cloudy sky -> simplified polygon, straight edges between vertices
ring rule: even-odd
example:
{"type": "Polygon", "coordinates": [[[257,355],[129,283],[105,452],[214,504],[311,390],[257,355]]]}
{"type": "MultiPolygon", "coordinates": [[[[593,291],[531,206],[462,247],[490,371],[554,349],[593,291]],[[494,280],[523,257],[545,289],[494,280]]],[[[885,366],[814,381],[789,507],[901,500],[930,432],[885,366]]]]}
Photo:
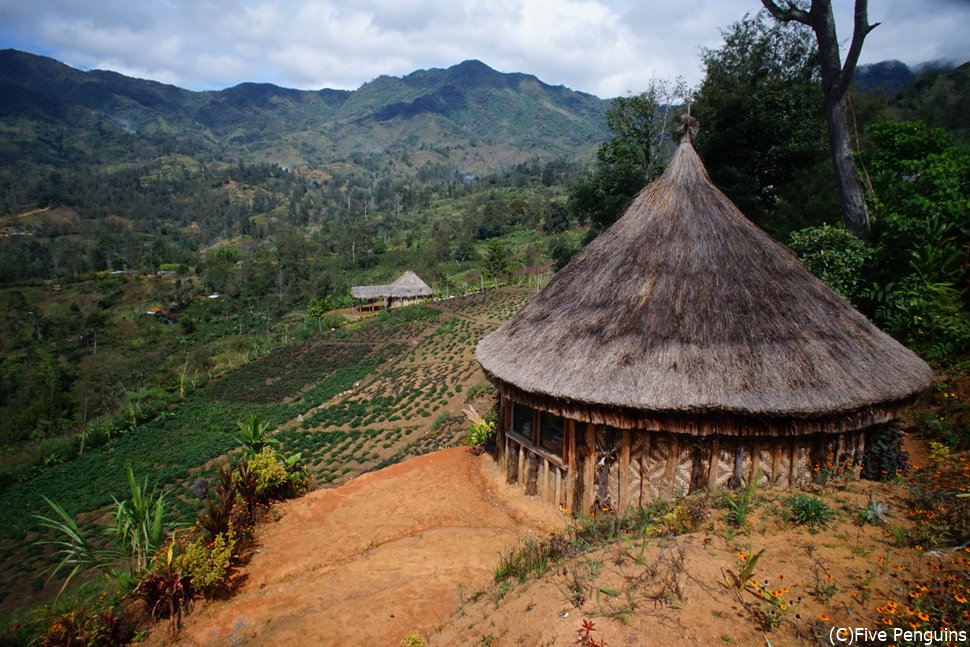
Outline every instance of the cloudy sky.
{"type": "MultiPolygon", "coordinates": [[[[313,0],[0,0],[0,48],[14,48],[53,57],[80,69],[108,69],[196,90],[221,89],[245,81],[271,82],[285,87],[353,89],[381,74],[403,75],[417,69],[449,66],[467,59],[478,59],[501,71],[532,73],[544,81],[607,97],[642,91],[652,78],[684,77],[691,85],[701,80],[700,48],[720,46],[720,30],[761,6],[757,0],[313,0]]],[[[970,58],[970,0],[872,0],[869,21],[883,23],[867,38],[861,61],[872,62],[894,58],[912,64],[941,58],[963,60],[970,58]]],[[[847,41],[850,35],[851,0],[834,0],[842,39],[847,41]]]]}

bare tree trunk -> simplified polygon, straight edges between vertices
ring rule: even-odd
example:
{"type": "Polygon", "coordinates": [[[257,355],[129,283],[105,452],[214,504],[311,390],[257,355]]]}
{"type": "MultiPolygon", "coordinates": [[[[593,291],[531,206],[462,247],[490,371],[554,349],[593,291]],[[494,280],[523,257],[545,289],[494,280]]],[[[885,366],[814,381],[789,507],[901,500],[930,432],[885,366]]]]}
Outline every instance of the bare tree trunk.
{"type": "Polygon", "coordinates": [[[844,96],[835,103],[825,102],[825,111],[830,151],[838,185],[840,201],[843,211],[843,219],[848,229],[858,238],[865,240],[870,236],[870,224],[864,192],[850,144],[849,120],[847,98],[844,96]]]}
{"type": "Polygon", "coordinates": [[[864,240],[870,237],[870,224],[864,193],[851,147],[847,93],[865,38],[879,23],[869,25],[867,14],[867,0],[855,0],[853,37],[843,66],[842,62],[831,0],[813,0],[808,11],[800,9],[792,2],[786,2],[787,8],[783,9],[773,0],[761,0],[764,7],[778,20],[786,22],[793,21],[807,25],[813,29],[818,45],[825,116],[831,155],[837,180],[844,222],[853,234],[864,240]]]}

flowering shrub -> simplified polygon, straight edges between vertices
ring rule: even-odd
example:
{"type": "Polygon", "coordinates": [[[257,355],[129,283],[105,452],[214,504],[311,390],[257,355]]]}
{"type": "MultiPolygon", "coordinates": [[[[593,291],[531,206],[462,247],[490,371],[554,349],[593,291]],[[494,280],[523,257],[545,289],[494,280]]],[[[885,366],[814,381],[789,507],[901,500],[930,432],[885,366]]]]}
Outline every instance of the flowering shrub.
{"type": "Polygon", "coordinates": [[[79,609],[73,609],[61,614],[52,621],[41,643],[46,647],[75,647],[85,645],[126,645],[134,638],[132,619],[123,613],[107,608],[85,606],[79,609]]]}
{"type": "Polygon", "coordinates": [[[487,443],[494,433],[495,429],[495,421],[482,420],[473,424],[467,438],[468,445],[475,447],[483,446],[487,443]]]}
{"type": "Polygon", "coordinates": [[[249,469],[256,484],[256,495],[261,499],[273,498],[282,495],[289,482],[289,476],[278,452],[271,447],[264,447],[249,460],[249,469]]]}
{"type": "Polygon", "coordinates": [[[231,525],[227,532],[217,534],[213,540],[207,541],[201,534],[182,546],[174,562],[175,568],[189,578],[193,588],[205,594],[210,594],[221,587],[225,582],[230,572],[231,562],[236,550],[236,539],[231,525]]]}
{"type": "MultiPolygon", "coordinates": [[[[936,574],[928,579],[911,582],[905,595],[900,600],[890,599],[875,607],[880,623],[886,627],[898,627],[908,631],[939,632],[942,628],[963,629],[970,627],[970,556],[970,548],[964,548],[961,557],[954,563],[944,565],[942,561],[930,564],[929,569],[936,574]]],[[[903,642],[902,644],[924,644],[903,642]]]]}
{"type": "Polygon", "coordinates": [[[970,499],[966,495],[970,489],[970,459],[965,455],[951,456],[945,461],[931,461],[930,465],[913,469],[907,480],[912,500],[910,515],[917,525],[915,538],[920,544],[934,547],[964,540],[970,535],[970,499]]]}

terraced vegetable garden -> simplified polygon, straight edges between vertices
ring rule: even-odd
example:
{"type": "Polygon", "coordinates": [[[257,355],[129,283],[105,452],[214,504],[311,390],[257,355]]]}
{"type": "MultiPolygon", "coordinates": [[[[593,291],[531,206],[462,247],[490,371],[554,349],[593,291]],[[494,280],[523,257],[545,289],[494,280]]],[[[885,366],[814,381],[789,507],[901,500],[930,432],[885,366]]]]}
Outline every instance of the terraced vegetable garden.
{"type": "Polygon", "coordinates": [[[427,447],[421,440],[447,423],[455,430],[451,443],[464,426],[457,423],[469,389],[484,379],[473,356],[476,343],[529,297],[522,289],[504,288],[425,306],[415,306],[377,315],[355,325],[273,351],[230,372],[202,388],[155,419],[104,446],[41,473],[0,493],[0,605],[10,606],[32,590],[37,594],[45,587],[38,575],[50,558],[34,541],[38,536],[34,514],[45,512],[41,494],[58,502],[87,529],[94,530],[104,507],[127,493],[126,466],[131,465],[136,475],[167,487],[179,521],[194,520],[202,505],[189,488],[198,477],[214,480],[216,469],[235,445],[236,421],[254,413],[273,427],[285,453],[300,453],[321,486],[337,484],[427,447]]]}

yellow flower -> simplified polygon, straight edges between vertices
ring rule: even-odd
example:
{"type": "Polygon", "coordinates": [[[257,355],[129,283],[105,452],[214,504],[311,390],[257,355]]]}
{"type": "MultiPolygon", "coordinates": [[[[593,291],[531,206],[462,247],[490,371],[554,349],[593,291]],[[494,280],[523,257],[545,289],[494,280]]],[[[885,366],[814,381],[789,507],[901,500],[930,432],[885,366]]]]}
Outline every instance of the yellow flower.
{"type": "Polygon", "coordinates": [[[825,622],[829,620],[829,616],[827,614],[823,613],[818,616],[819,620],[825,622]]]}
{"type": "Polygon", "coordinates": [[[925,612],[920,612],[918,613],[918,617],[921,621],[925,622],[929,620],[929,615],[925,612]]]}

